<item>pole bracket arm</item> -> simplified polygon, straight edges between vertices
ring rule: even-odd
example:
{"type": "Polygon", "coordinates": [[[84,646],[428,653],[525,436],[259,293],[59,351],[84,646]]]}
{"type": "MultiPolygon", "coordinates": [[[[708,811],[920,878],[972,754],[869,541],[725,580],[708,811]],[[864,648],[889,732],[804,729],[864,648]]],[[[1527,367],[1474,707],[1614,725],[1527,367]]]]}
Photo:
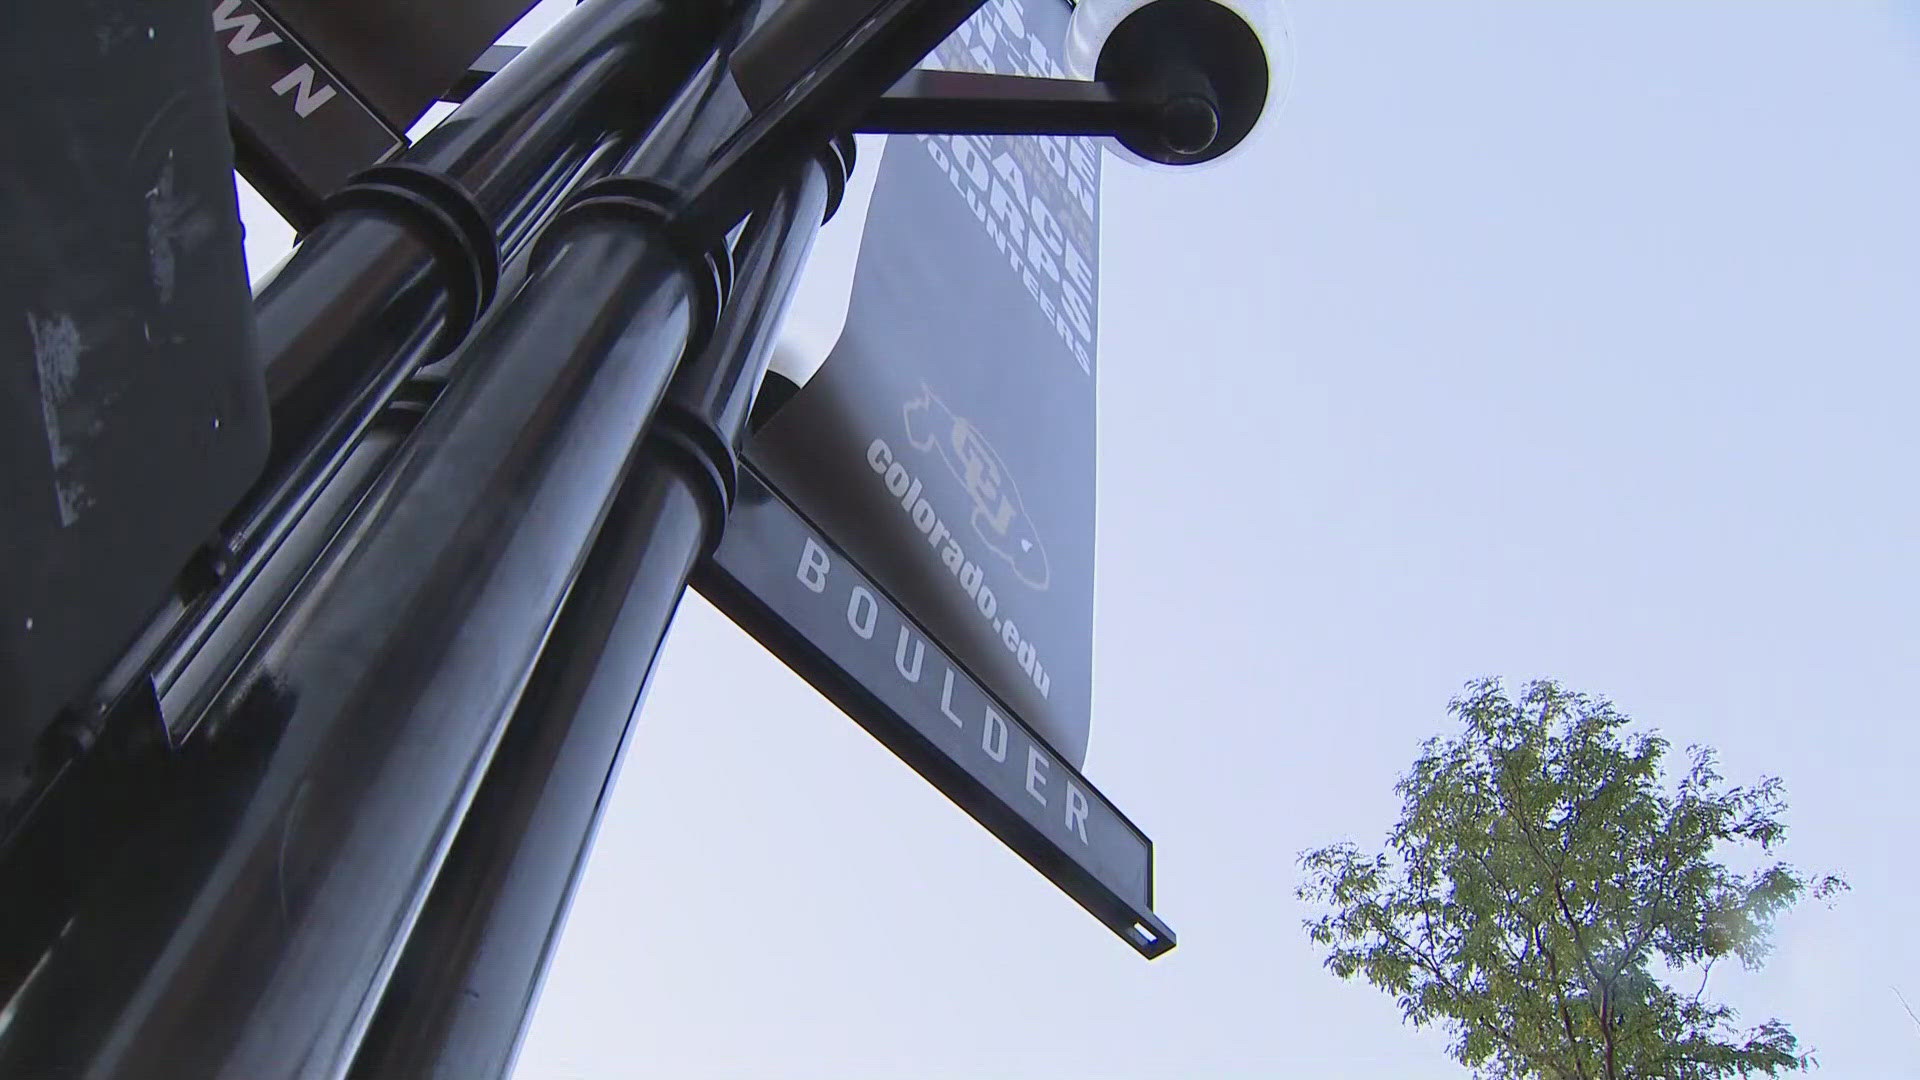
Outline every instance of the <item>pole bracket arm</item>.
{"type": "Polygon", "coordinates": [[[1200,93],[1160,95],[1103,82],[915,68],[882,95],[868,111],[856,129],[866,133],[917,133],[1082,136],[1101,136],[1158,141],[1187,154],[1198,154],[1214,141],[1220,126],[1215,105],[1200,93]]]}

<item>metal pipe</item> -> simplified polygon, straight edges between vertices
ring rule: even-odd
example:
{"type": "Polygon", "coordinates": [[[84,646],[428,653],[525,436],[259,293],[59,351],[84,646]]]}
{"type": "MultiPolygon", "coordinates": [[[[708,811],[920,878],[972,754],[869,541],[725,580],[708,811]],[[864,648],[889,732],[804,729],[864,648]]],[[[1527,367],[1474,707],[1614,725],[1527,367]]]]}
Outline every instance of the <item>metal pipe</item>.
{"type": "MultiPolygon", "coordinates": [[[[213,593],[192,609],[151,663],[151,677],[163,721],[175,742],[202,715],[216,693],[320,549],[300,547],[283,551],[281,542],[319,500],[359,499],[373,477],[354,474],[337,478],[338,465],[355,452],[359,439],[398,390],[416,375],[430,353],[435,326],[422,326],[386,366],[334,420],[338,430],[318,440],[306,461],[290,473],[229,541],[240,554],[236,564],[213,593]]],[[[526,274],[526,251],[533,236],[572,187],[605,174],[621,142],[608,139],[587,155],[586,163],[561,174],[557,167],[543,179],[530,213],[519,216],[502,236],[506,259],[502,282],[515,289],[526,274]]]]}
{"type": "Polygon", "coordinates": [[[947,133],[1109,136],[1156,131],[1164,106],[1156,100],[1119,93],[1107,83],[1068,79],[1057,79],[978,72],[914,69],[878,98],[859,123],[862,133],[947,133]]]}
{"type": "MultiPolygon", "coordinates": [[[[208,875],[231,833],[232,810],[252,798],[287,722],[283,701],[265,689],[238,710],[227,739],[199,741],[175,752],[153,738],[124,747],[109,739],[80,761],[59,806],[6,853],[7,890],[0,894],[0,952],[8,969],[0,993],[0,1077],[78,1077],[116,1016],[128,1007],[144,968],[152,962],[193,899],[193,883],[208,875]]],[[[295,523],[261,577],[270,581],[301,574],[336,532],[369,482],[392,456],[417,417],[390,411],[357,441],[316,504],[295,523]]],[[[172,1075],[156,1063],[149,1075],[172,1075]]]]}
{"type": "Polygon", "coordinates": [[[575,166],[608,129],[643,127],[692,68],[726,16],[726,5],[687,0],[586,0],[391,165],[376,167],[334,198],[333,209],[255,299],[259,351],[273,408],[273,445],[266,474],[271,479],[312,442],[327,419],[397,352],[401,341],[438,315],[447,325],[435,352],[451,351],[488,303],[498,270],[497,233],[537,210],[544,179],[575,166]]]}
{"type": "MultiPolygon", "coordinates": [[[[409,391],[405,405],[387,405],[428,354],[437,326],[420,325],[374,382],[363,388],[301,466],[291,471],[228,540],[237,557],[212,593],[163,617],[121,665],[131,672],[110,680],[116,710],[131,710],[117,732],[64,770],[53,793],[5,846],[0,900],[0,1008],[0,1030],[17,1026],[9,1059],[27,1076],[47,1073],[57,1032],[94,1030],[69,1014],[44,1019],[22,991],[25,974],[47,964],[84,972],[99,962],[74,959],[74,942],[85,942],[102,912],[88,898],[125,891],[152,898],[145,875],[116,878],[115,862],[130,820],[149,820],[204,772],[194,761],[226,759],[192,744],[178,755],[156,753],[143,722],[151,711],[161,746],[179,744],[368,489],[429,399],[409,391]]],[[[521,281],[530,240],[571,186],[606,173],[622,143],[604,140],[576,170],[573,162],[558,162],[536,183],[537,203],[508,222],[501,239],[507,258],[502,281],[521,281]]],[[[99,1014],[118,1001],[113,980],[105,980],[85,998],[86,1015],[99,1014]]],[[[244,798],[243,780],[230,776],[221,782],[244,798]]]]}
{"type": "Polygon", "coordinates": [[[715,488],[715,473],[732,470],[730,447],[737,439],[791,293],[832,196],[844,181],[844,160],[804,167],[805,177],[753,218],[736,248],[740,270],[710,346],[675,377],[659,426],[704,429],[692,445],[722,444],[725,461],[697,461],[669,439],[651,436],[573,589],[410,939],[351,1074],[360,1080],[400,1077],[470,1080],[508,1075],[606,801],[636,709],[695,560],[718,539],[730,484],[715,488]]]}
{"type": "MultiPolygon", "coordinates": [[[[125,1005],[68,1044],[83,1056],[42,1072],[109,1077],[153,1076],[157,1062],[185,1077],[338,1077],[348,1065],[439,863],[669,377],[701,318],[698,282],[665,239],[630,220],[586,213],[557,221],[521,294],[471,341],[461,370],[233,677],[194,743],[258,742],[256,701],[273,700],[287,715],[253,782],[232,778],[250,796],[223,803],[192,839],[217,846],[217,858],[151,867],[150,891],[191,897],[182,916],[157,937],[140,892],[99,898],[104,911],[73,955],[116,958],[112,967],[51,972],[24,991],[47,1016],[132,977],[125,1005]]],[[[161,850],[180,839],[138,823],[133,850],[161,850]]],[[[31,1075],[9,1067],[12,1031],[0,1033],[0,1075],[31,1075]]]]}
{"type": "Polygon", "coordinates": [[[189,610],[150,663],[149,676],[167,729],[175,743],[183,738],[192,720],[202,714],[216,691],[333,534],[315,535],[310,516],[327,516],[323,504],[355,502],[377,474],[342,469],[346,463],[361,457],[360,442],[377,422],[382,410],[430,348],[436,328],[423,325],[405,343],[379,379],[365,387],[352,408],[340,417],[342,430],[313,451],[311,460],[288,476],[233,543],[239,557],[215,589],[189,610]],[[289,545],[288,538],[304,533],[309,541],[289,545]]]}
{"type": "Polygon", "coordinates": [[[617,767],[629,725],[707,526],[698,488],[683,474],[641,466],[622,492],[490,768],[391,981],[350,1075],[365,1080],[399,1077],[474,1080],[507,1076],[617,767]]]}
{"type": "Polygon", "coordinates": [[[694,244],[712,243],[763,200],[767,176],[791,176],[816,149],[855,127],[876,100],[981,6],[982,0],[789,0],[781,5],[758,4],[743,24],[749,32],[727,41],[670,101],[660,121],[622,165],[619,177],[601,183],[654,199],[671,217],[675,230],[694,244]]]}
{"type": "MultiPolygon", "coordinates": [[[[142,887],[96,891],[0,1014],[0,1075],[338,1077],[349,1067],[462,818],[680,356],[706,341],[725,283],[707,255],[739,213],[709,231],[682,213],[673,227],[637,186],[592,185],[570,201],[533,251],[526,283],[467,343],[460,372],[227,683],[184,756],[202,762],[193,780],[155,800],[101,876],[142,887]],[[14,1017],[71,1018],[53,1047],[14,1017]]],[[[807,141],[855,115],[919,56],[978,0],[884,0],[882,11],[796,81],[718,145],[652,146],[648,175],[690,179],[688,192],[727,191],[721,206],[751,209],[744,162],[800,168],[807,141]]],[[[477,199],[440,173],[383,166],[355,198],[414,207],[436,242],[478,261],[491,233],[477,199]]],[[[701,468],[714,521],[724,517],[732,448],[679,408],[657,442],[662,459],[701,468]]],[[[685,32],[644,38],[651,73],[686,71],[698,55],[733,56],[685,32]]],[[[592,10],[646,10],[668,20],[660,0],[588,0],[592,10]]],[[[449,139],[458,160],[485,166],[484,140],[449,139]]],[[[312,328],[316,339],[347,337],[332,324],[312,328]]],[[[353,251],[345,241],[315,251],[353,251]]]]}
{"type": "MultiPolygon", "coordinates": [[[[159,934],[164,921],[128,927],[129,912],[96,902],[100,896],[135,895],[146,899],[145,914],[155,914],[155,893],[145,870],[128,877],[122,867],[128,820],[135,816],[152,824],[171,800],[207,798],[197,787],[217,784],[230,798],[244,799],[251,783],[241,774],[213,777],[200,762],[233,760],[234,754],[206,748],[202,737],[172,756],[151,754],[153,747],[105,745],[66,781],[59,803],[40,814],[23,842],[8,846],[4,868],[16,887],[0,892],[0,1018],[0,1031],[17,1028],[0,1062],[14,1062],[22,1076],[58,1073],[54,1063],[79,1050],[61,1032],[96,1033],[131,990],[127,974],[91,982],[80,1019],[70,1014],[75,1000],[25,992],[21,977],[38,966],[85,974],[106,963],[98,954],[79,955],[91,940],[114,940],[114,952],[128,956],[128,935],[159,934]],[[103,919],[124,924],[108,932],[91,929],[103,919]],[[52,1017],[42,1014],[49,1001],[60,1011],[52,1017]]],[[[328,543],[332,540],[429,401],[406,377],[422,361],[434,328],[426,325],[403,350],[379,385],[369,390],[368,414],[332,448],[332,458],[300,472],[301,485],[274,498],[240,560],[210,597],[181,616],[162,646],[137,661],[173,743],[179,744],[328,543]],[[404,383],[410,387],[405,404],[384,405],[404,383]]],[[[537,213],[515,223],[503,239],[509,254],[503,280],[523,280],[530,238],[566,192],[564,187],[547,195],[537,213]]],[[[198,827],[156,829],[166,850],[185,860],[215,840],[198,827]]],[[[603,175],[617,155],[618,139],[602,143],[566,185],[603,175]]],[[[15,1067],[0,1065],[0,1074],[13,1075],[15,1067]]]]}

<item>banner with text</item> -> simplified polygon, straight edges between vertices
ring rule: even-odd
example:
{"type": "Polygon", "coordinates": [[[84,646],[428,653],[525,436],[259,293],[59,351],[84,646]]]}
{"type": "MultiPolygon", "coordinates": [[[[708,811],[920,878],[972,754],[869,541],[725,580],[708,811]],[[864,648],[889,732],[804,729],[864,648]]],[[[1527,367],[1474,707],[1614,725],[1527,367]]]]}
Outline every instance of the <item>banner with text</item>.
{"type": "MultiPolygon", "coordinates": [[[[1092,140],[1025,136],[891,136],[879,166],[843,334],[820,370],[746,447],[747,462],[895,600],[938,643],[1072,766],[1083,764],[1089,735],[1094,551],[1095,397],[1100,154],[1092,140]]],[[[991,0],[931,58],[936,67],[1056,77],[1070,8],[1059,0],[991,0]]]]}

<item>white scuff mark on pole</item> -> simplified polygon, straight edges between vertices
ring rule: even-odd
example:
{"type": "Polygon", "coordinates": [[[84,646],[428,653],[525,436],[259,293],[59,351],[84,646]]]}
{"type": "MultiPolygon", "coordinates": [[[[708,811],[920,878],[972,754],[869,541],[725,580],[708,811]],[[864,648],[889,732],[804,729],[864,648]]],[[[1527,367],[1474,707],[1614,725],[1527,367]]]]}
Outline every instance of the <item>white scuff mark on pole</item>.
{"type": "Polygon", "coordinates": [[[63,527],[72,526],[92,501],[84,485],[75,474],[74,446],[63,423],[63,415],[72,401],[79,374],[80,334],[71,316],[64,313],[55,313],[43,319],[29,312],[27,318],[33,342],[44,431],[47,439],[53,469],[55,495],[63,527]]]}

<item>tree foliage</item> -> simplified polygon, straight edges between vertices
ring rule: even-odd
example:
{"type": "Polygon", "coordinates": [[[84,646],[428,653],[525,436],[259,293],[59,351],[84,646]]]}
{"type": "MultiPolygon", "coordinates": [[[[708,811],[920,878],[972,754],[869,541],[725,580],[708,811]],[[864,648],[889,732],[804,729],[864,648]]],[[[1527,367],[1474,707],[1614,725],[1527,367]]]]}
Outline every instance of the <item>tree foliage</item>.
{"type": "Polygon", "coordinates": [[[1706,999],[1707,979],[1715,963],[1730,956],[1751,969],[1765,961],[1773,920],[1806,894],[1823,898],[1847,887],[1837,877],[1812,878],[1779,861],[1740,874],[1715,859],[1721,846],[1753,846],[1767,854],[1783,837],[1784,791],[1776,778],[1750,786],[1724,786],[1711,750],[1692,746],[1676,782],[1662,775],[1669,744],[1656,735],[1628,731],[1629,720],[1607,702],[1537,681],[1512,698],[1496,680],[1474,683],[1449,708],[1465,728],[1455,739],[1432,739],[1397,788],[1404,808],[1381,853],[1342,843],[1307,852],[1299,896],[1321,911],[1305,925],[1333,974],[1362,978],[1396,998],[1408,1022],[1450,1030],[1454,1058],[1483,1077],[1504,1080],[1686,1080],[1780,1074],[1812,1064],[1789,1029],[1776,1019],[1742,1031],[1731,1008],[1706,999]]]}

